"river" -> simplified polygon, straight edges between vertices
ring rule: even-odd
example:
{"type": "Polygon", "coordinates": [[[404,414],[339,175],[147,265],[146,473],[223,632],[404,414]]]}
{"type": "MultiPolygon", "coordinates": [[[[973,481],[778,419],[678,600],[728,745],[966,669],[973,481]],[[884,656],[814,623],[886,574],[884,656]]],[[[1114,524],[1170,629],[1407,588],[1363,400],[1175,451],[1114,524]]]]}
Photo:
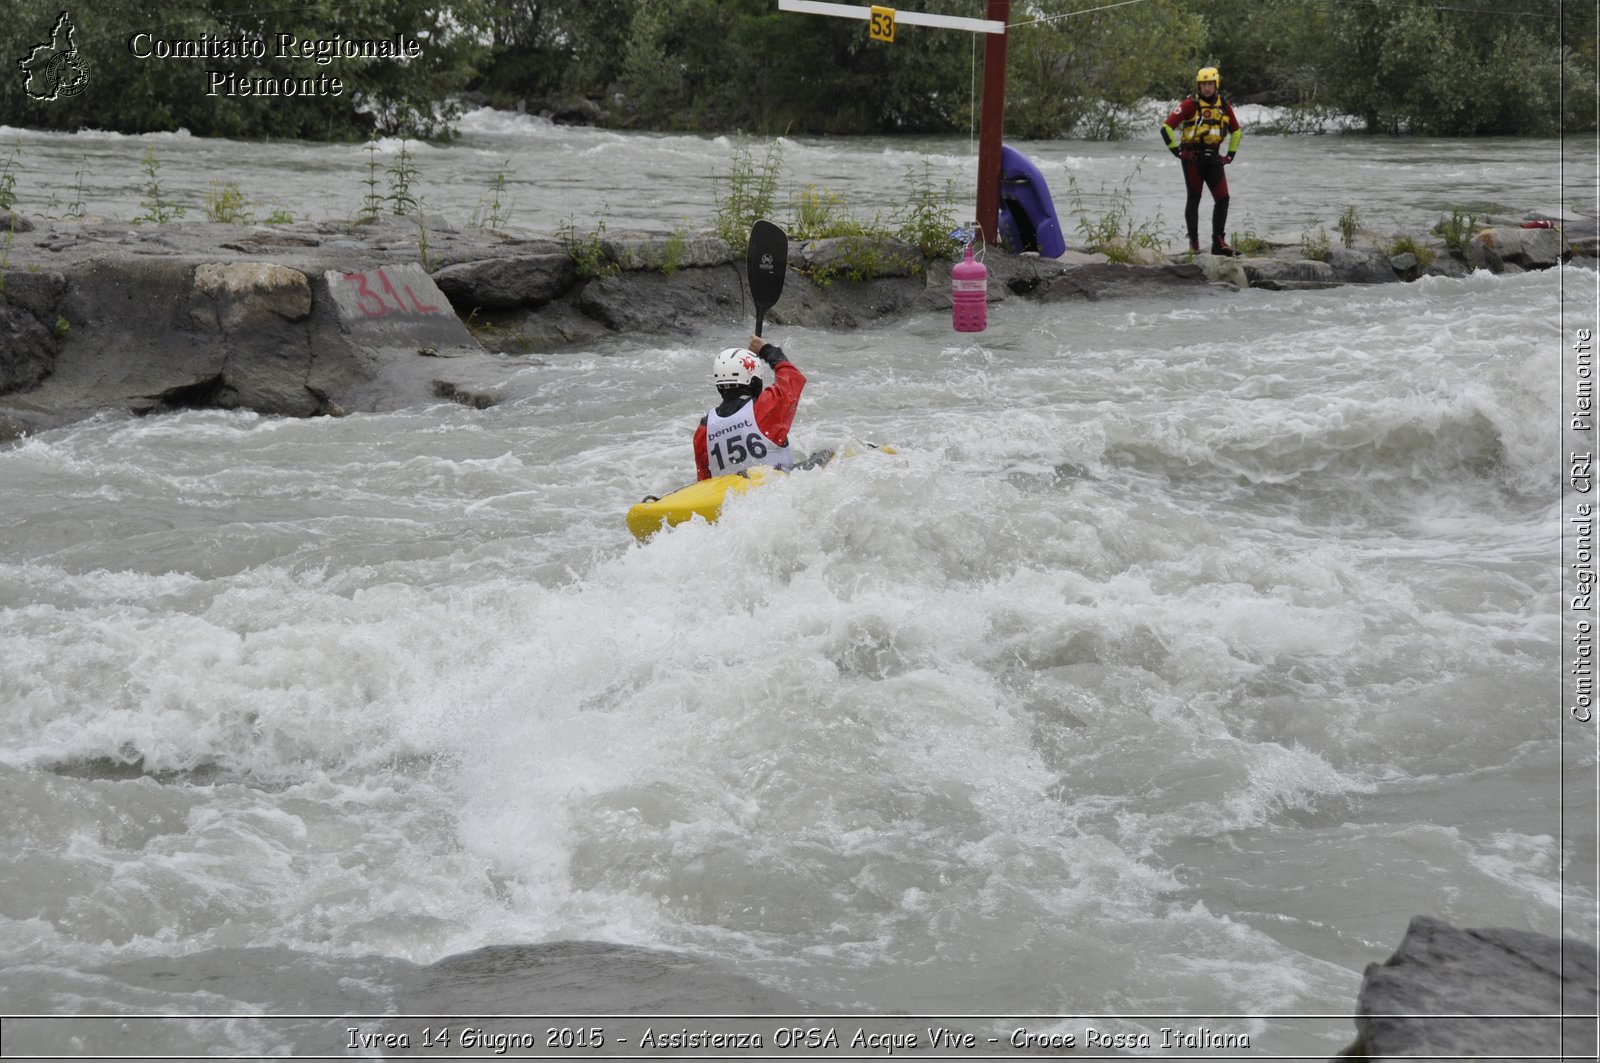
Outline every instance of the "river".
{"type": "MultiPolygon", "coordinates": [[[[1247,1037],[1250,1055],[1329,1057],[1347,1042],[1363,965],[1387,958],[1414,914],[1595,940],[1595,733],[1566,722],[1561,700],[1563,314],[1592,314],[1593,272],[1568,269],[1371,287],[991,306],[988,332],[962,336],[933,314],[857,331],[769,327],[809,377],[795,436],[806,449],[864,440],[894,445],[741,497],[716,526],[688,525],[638,545],[621,521],[628,503],[692,478],[689,433],[709,400],[709,355],[739,334],[631,335],[522,366],[528,397],[480,412],[455,405],[311,421],[202,410],[144,419],[109,415],[0,448],[0,833],[0,1013],[238,1016],[117,1036],[80,1017],[32,1028],[27,1049],[338,1053],[343,1044],[273,1026],[272,1015],[391,1010],[381,970],[492,945],[592,939],[690,953],[830,1011],[965,1015],[968,1028],[1044,1030],[1149,1032],[1176,1019],[1247,1037]]],[[[1291,242],[1350,208],[1374,230],[1421,232],[1449,210],[1594,208],[1582,151],[1553,141],[1247,137],[1231,175],[1235,228],[1291,242]]],[[[452,145],[412,145],[428,210],[465,223],[504,159],[515,226],[705,227],[738,140],[561,128],[527,116],[475,112],[452,145]]],[[[356,213],[368,156],[359,147],[2,131],[0,147],[20,142],[19,208],[70,202],[82,167],[87,213],[125,219],[139,212],[141,156],[153,147],[167,191],[195,205],[212,181],[233,180],[258,205],[325,220],[356,213]]],[[[893,208],[908,169],[968,188],[975,152],[959,140],[784,140],[784,187],[825,186],[863,213],[893,208]]],[[[1176,232],[1179,181],[1152,142],[1026,144],[1057,193],[1176,232]]],[[[627,1007],[596,975],[595,1011],[627,1007]]]]}

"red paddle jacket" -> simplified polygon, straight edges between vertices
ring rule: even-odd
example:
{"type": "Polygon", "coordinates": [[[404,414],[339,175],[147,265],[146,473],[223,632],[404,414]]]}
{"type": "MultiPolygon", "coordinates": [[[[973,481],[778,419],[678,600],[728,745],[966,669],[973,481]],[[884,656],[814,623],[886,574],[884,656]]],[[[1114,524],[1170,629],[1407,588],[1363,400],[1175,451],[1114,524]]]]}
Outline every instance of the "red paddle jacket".
{"type": "MultiPolygon", "coordinates": [[[[769,344],[763,352],[773,352],[774,382],[763,387],[754,400],[754,415],[757,426],[763,434],[780,446],[787,446],[793,420],[806,379],[800,370],[784,356],[781,349],[769,344]]],[[[702,417],[695,431],[693,442],[697,479],[704,480],[711,477],[707,447],[707,418],[702,417]]],[[[736,411],[745,400],[726,403],[725,415],[736,411]]]]}

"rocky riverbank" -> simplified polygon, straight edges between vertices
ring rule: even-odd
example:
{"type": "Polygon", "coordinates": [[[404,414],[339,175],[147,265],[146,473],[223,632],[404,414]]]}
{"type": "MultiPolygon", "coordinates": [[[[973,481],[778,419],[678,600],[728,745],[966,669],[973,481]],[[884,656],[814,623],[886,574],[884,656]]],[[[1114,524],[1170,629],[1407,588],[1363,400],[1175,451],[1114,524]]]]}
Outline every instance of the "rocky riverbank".
{"type": "Polygon", "coordinates": [[[1510,929],[1460,929],[1432,917],[1415,916],[1398,948],[1388,960],[1365,968],[1355,1019],[1358,1037],[1338,1058],[1376,1060],[1410,1058],[1505,1060],[1532,1058],[1556,1060],[1594,1060],[1600,1047],[1596,1016],[1600,1003],[1596,948],[1593,944],[1510,929]]]}
{"type": "MultiPolygon", "coordinates": [[[[188,407],[245,408],[272,415],[307,416],[393,408],[448,398],[481,408],[504,399],[511,370],[572,345],[592,345],[620,333],[658,335],[726,331],[753,320],[740,254],[715,235],[648,232],[553,236],[456,228],[434,220],[383,217],[369,223],[242,227],[204,222],[142,226],[103,221],[66,222],[0,214],[0,439],[58,425],[107,409],[146,412],[188,407]]],[[[989,299],[1051,302],[1165,291],[1206,299],[1248,286],[1281,290],[1409,281],[1424,276],[1548,268],[1572,259],[1594,264],[1600,239],[1594,219],[1532,219],[1552,227],[1523,228],[1523,219],[1490,219],[1464,242],[1424,233],[1396,255],[1393,242],[1369,236],[1314,259],[1297,247],[1264,247],[1235,259],[1155,253],[1067,254],[1055,260],[988,250],[989,299]]],[[[950,264],[897,241],[836,238],[792,243],[787,287],[768,322],[845,329],[907,314],[949,312],[950,264]]]]}

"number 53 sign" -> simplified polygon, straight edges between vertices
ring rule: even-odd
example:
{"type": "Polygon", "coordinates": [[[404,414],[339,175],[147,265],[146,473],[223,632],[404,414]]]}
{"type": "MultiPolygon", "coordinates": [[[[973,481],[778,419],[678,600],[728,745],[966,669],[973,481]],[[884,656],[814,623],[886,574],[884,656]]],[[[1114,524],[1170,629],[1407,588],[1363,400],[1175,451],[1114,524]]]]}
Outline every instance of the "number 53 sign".
{"type": "Polygon", "coordinates": [[[901,24],[960,29],[991,34],[1006,34],[1007,24],[1004,20],[968,18],[916,11],[898,12],[892,8],[875,5],[868,7],[810,0],[779,0],[779,11],[826,15],[869,20],[869,38],[886,42],[893,42],[897,22],[901,24]]]}
{"type": "Polygon", "coordinates": [[[889,43],[894,42],[895,32],[895,9],[874,5],[870,7],[869,26],[869,38],[889,43]]]}

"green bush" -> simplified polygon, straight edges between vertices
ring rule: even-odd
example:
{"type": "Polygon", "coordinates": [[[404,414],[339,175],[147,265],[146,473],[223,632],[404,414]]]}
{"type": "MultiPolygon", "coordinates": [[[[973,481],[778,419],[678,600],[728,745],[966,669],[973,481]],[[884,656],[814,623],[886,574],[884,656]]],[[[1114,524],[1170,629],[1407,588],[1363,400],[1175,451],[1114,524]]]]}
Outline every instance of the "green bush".
{"type": "Polygon", "coordinates": [[[774,140],[768,145],[765,156],[758,170],[747,143],[736,148],[731,171],[724,177],[713,177],[713,184],[717,199],[715,228],[718,235],[741,254],[747,249],[750,230],[755,221],[772,216],[776,199],[782,155],[781,144],[774,140]]]}

